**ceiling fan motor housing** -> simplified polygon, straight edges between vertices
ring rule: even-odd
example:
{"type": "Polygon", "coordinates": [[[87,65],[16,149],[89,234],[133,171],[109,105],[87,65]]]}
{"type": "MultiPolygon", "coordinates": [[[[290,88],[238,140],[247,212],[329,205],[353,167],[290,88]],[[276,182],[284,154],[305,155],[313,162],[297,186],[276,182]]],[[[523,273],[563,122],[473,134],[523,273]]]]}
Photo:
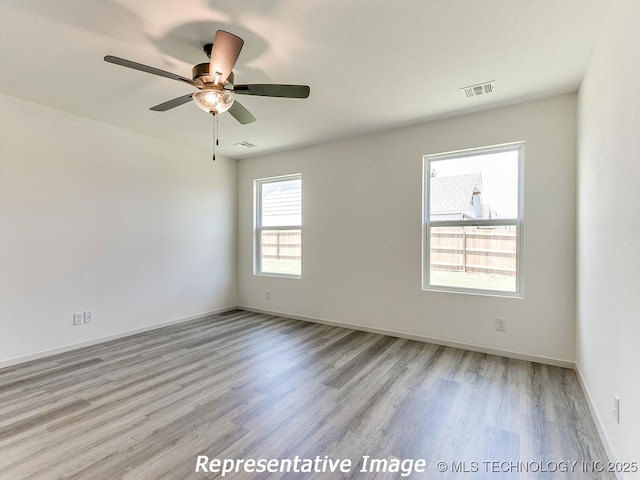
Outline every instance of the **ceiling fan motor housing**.
{"type": "Polygon", "coordinates": [[[209,76],[209,67],[210,67],[209,63],[202,63],[194,66],[192,70],[192,77],[193,81],[199,81],[203,83],[210,83],[214,80],[209,76]]]}
{"type": "MultiPolygon", "coordinates": [[[[214,79],[210,75],[210,63],[202,63],[195,65],[192,69],[192,80],[196,82],[201,82],[202,84],[213,83],[214,79]]],[[[225,82],[225,84],[233,84],[234,76],[232,71],[229,76],[225,82]]]]}

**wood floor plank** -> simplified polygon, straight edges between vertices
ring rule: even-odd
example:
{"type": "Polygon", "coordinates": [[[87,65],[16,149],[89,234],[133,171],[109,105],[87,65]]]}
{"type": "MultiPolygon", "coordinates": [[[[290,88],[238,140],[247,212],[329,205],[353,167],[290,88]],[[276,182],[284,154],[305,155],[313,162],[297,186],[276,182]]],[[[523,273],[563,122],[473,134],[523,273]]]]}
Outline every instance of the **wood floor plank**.
{"type": "MultiPolygon", "coordinates": [[[[303,478],[347,478],[368,480],[398,478],[480,479],[485,478],[539,478],[547,480],[613,480],[613,475],[592,472],[546,473],[489,472],[482,461],[527,462],[583,462],[606,461],[606,456],[575,373],[571,370],[424,343],[239,310],[233,311],[151,331],[0,370],[0,480],[162,480],[220,478],[218,474],[194,472],[198,454],[221,459],[273,459],[325,457],[352,460],[352,471],[346,475],[309,474],[303,478]],[[382,460],[425,459],[428,473],[404,476],[376,470],[363,472],[364,456],[382,460]],[[439,460],[451,467],[442,474],[434,468],[439,460]],[[477,472],[464,471],[475,462],[477,472]]],[[[226,475],[232,479],[297,479],[295,472],[226,475]]]]}

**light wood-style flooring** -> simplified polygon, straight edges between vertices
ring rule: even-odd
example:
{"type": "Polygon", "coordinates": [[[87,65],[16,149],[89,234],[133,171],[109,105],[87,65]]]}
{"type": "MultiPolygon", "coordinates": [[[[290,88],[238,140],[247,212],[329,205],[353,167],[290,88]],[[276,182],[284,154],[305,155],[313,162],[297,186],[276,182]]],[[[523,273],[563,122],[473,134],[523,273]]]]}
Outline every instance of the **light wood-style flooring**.
{"type": "Polygon", "coordinates": [[[174,480],[219,478],[213,473],[194,473],[198,454],[221,459],[324,458],[353,460],[351,474],[228,474],[224,478],[349,478],[366,479],[419,478],[440,480],[493,478],[504,479],[615,479],[612,474],[583,472],[584,462],[607,461],[578,381],[572,370],[318,324],[237,310],[113,341],[0,370],[0,480],[70,479],[104,480],[174,480]],[[401,478],[400,474],[359,472],[363,456],[381,459],[425,459],[427,472],[401,478]],[[551,462],[578,462],[572,473],[489,472],[484,462],[527,462],[531,468],[551,462]],[[446,462],[448,472],[438,473],[437,462],[446,462]]]}

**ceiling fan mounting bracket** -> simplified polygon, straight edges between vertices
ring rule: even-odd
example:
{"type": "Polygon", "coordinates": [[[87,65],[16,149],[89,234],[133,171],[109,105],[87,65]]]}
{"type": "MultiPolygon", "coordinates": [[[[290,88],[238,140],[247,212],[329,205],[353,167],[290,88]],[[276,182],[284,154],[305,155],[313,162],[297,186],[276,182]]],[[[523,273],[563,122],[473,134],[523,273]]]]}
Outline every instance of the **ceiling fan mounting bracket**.
{"type": "Polygon", "coordinates": [[[213,46],[213,43],[208,43],[204,45],[203,44],[203,49],[208,58],[210,59],[213,46]]]}

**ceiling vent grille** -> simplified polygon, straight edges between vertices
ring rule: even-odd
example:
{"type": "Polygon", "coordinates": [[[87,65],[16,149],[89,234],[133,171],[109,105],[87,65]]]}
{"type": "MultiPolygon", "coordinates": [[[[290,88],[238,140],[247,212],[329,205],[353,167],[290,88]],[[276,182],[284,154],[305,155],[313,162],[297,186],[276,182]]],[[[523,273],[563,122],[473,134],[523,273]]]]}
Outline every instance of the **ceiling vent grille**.
{"type": "Polygon", "coordinates": [[[495,89],[495,81],[491,81],[485,83],[464,87],[460,89],[462,95],[466,98],[470,98],[476,96],[492,93],[495,89]]]}
{"type": "Polygon", "coordinates": [[[244,148],[253,148],[257,146],[247,141],[243,141],[241,142],[236,143],[233,145],[239,147],[244,148]]]}

